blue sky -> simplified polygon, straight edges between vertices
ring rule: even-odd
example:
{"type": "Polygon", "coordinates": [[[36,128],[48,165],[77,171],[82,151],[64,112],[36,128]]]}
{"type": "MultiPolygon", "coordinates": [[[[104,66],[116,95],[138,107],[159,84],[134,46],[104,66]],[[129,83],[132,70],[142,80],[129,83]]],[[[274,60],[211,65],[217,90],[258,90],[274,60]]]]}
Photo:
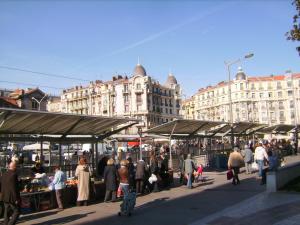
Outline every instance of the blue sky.
{"type": "MultiPolygon", "coordinates": [[[[295,10],[289,0],[262,1],[257,0],[251,1],[170,1],[72,1],[8,1],[2,0],[0,4],[0,66],[14,67],[48,73],[74,77],[86,80],[110,80],[115,73],[131,75],[139,57],[148,74],[164,83],[170,69],[182,86],[185,94],[189,96],[195,93],[199,88],[214,84],[227,79],[227,75],[224,61],[234,60],[250,52],[255,53],[254,57],[241,63],[245,73],[251,76],[283,74],[287,70],[300,73],[300,58],[295,48],[298,44],[286,40],[285,33],[291,28],[292,20],[295,10]]],[[[50,87],[41,87],[45,92],[59,94],[61,89],[88,82],[83,81],[55,78],[17,71],[12,71],[0,68],[0,88],[24,88],[30,86],[3,82],[17,82],[50,87]]],[[[232,72],[235,73],[239,64],[232,67],[232,72]]]]}

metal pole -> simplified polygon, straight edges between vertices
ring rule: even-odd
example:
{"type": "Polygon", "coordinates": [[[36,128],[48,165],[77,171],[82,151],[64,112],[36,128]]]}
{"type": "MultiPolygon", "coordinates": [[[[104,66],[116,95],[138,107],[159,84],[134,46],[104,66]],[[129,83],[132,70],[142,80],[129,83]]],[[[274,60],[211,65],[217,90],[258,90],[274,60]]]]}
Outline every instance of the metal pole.
{"type": "Polygon", "coordinates": [[[170,156],[169,165],[170,169],[173,169],[172,154],[172,152],[171,139],[177,124],[177,123],[176,121],[171,132],[169,139],[169,143],[170,147],[169,145],[170,152],[170,156]]]}
{"type": "Polygon", "coordinates": [[[68,143],[67,147],[68,157],[68,173],[70,178],[71,176],[71,164],[70,161],[71,163],[70,157],[70,153],[69,149],[70,145],[68,143]]]}
{"type": "Polygon", "coordinates": [[[96,159],[96,170],[97,172],[97,167],[99,159],[98,145],[98,142],[95,143],[96,159]]]}
{"type": "Polygon", "coordinates": [[[94,146],[95,148],[94,142],[90,145],[92,145],[91,154],[92,152],[92,170],[94,174],[94,165],[95,161],[94,156],[94,146]]]}
{"type": "Polygon", "coordinates": [[[298,114],[297,109],[298,105],[296,104],[296,100],[294,86],[294,78],[293,74],[291,74],[292,86],[293,96],[294,112],[294,117],[295,131],[294,136],[295,134],[295,154],[297,154],[298,150],[298,114]]]}
{"type": "Polygon", "coordinates": [[[42,166],[44,160],[43,159],[43,140],[41,140],[40,145],[40,149],[41,147],[40,152],[40,162],[42,166]]]}
{"type": "Polygon", "coordinates": [[[231,144],[233,150],[234,147],[234,135],[233,130],[234,132],[233,125],[233,117],[232,106],[231,89],[231,78],[230,65],[232,64],[225,64],[227,65],[228,75],[228,92],[229,104],[229,108],[230,124],[230,128],[231,132],[230,130],[231,144]]]}
{"type": "Polygon", "coordinates": [[[61,168],[62,164],[62,147],[60,142],[59,144],[59,165],[61,168]]]}

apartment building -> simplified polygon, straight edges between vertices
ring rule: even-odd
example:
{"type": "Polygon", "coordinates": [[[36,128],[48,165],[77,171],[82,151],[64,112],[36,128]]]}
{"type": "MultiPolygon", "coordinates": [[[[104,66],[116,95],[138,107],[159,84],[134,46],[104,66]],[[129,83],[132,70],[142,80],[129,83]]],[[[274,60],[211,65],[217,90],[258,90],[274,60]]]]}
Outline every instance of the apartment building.
{"type": "Polygon", "coordinates": [[[169,74],[164,85],[161,84],[146,73],[145,69],[142,65],[138,64],[134,69],[132,76],[130,77],[118,75],[113,77],[111,81],[101,81],[97,80],[86,86],[78,86],[64,90],[61,96],[61,108],[62,112],[80,114],[84,114],[110,116],[120,116],[133,117],[144,121],[145,128],[149,128],[162,123],[167,122],[180,117],[181,103],[181,89],[174,75],[169,74]]]}
{"type": "Polygon", "coordinates": [[[184,104],[183,108],[185,108],[185,118],[193,118],[203,120],[230,121],[230,109],[229,86],[230,85],[231,92],[232,114],[233,122],[247,121],[272,125],[279,124],[292,124],[299,123],[300,119],[299,113],[300,107],[299,103],[300,91],[300,73],[295,74],[288,72],[283,75],[275,75],[255,77],[247,76],[240,67],[235,77],[230,83],[223,81],[214,86],[209,86],[205,88],[201,88],[191,99],[184,104]]]}

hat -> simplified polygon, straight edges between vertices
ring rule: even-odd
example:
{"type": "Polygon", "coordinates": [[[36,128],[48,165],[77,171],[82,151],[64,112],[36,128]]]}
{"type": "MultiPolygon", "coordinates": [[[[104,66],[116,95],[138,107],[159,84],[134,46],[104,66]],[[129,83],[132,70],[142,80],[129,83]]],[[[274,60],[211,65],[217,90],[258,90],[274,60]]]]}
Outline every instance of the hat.
{"type": "Polygon", "coordinates": [[[234,151],[239,151],[239,148],[238,147],[234,147],[234,151]]]}

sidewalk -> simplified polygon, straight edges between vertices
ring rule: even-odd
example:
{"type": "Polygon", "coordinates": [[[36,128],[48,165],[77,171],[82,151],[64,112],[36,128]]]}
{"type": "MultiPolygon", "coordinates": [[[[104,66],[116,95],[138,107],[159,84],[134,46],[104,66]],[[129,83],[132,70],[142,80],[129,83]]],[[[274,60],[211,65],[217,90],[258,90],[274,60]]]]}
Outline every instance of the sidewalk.
{"type": "MultiPolygon", "coordinates": [[[[190,190],[184,186],[176,187],[160,192],[138,197],[135,211],[131,217],[117,217],[120,203],[101,203],[84,207],[72,207],[60,212],[53,210],[22,216],[19,224],[26,225],[32,224],[39,225],[69,224],[98,225],[164,225],[168,224],[175,225],[248,225],[252,224],[259,225],[293,225],[300,225],[300,194],[283,192],[269,194],[265,192],[265,186],[259,185],[259,181],[255,178],[256,174],[249,175],[241,174],[241,184],[233,186],[230,181],[226,181],[226,172],[206,172],[207,182],[194,184],[194,188],[190,190]]],[[[297,161],[300,156],[289,158],[287,163],[297,161]]]]}

